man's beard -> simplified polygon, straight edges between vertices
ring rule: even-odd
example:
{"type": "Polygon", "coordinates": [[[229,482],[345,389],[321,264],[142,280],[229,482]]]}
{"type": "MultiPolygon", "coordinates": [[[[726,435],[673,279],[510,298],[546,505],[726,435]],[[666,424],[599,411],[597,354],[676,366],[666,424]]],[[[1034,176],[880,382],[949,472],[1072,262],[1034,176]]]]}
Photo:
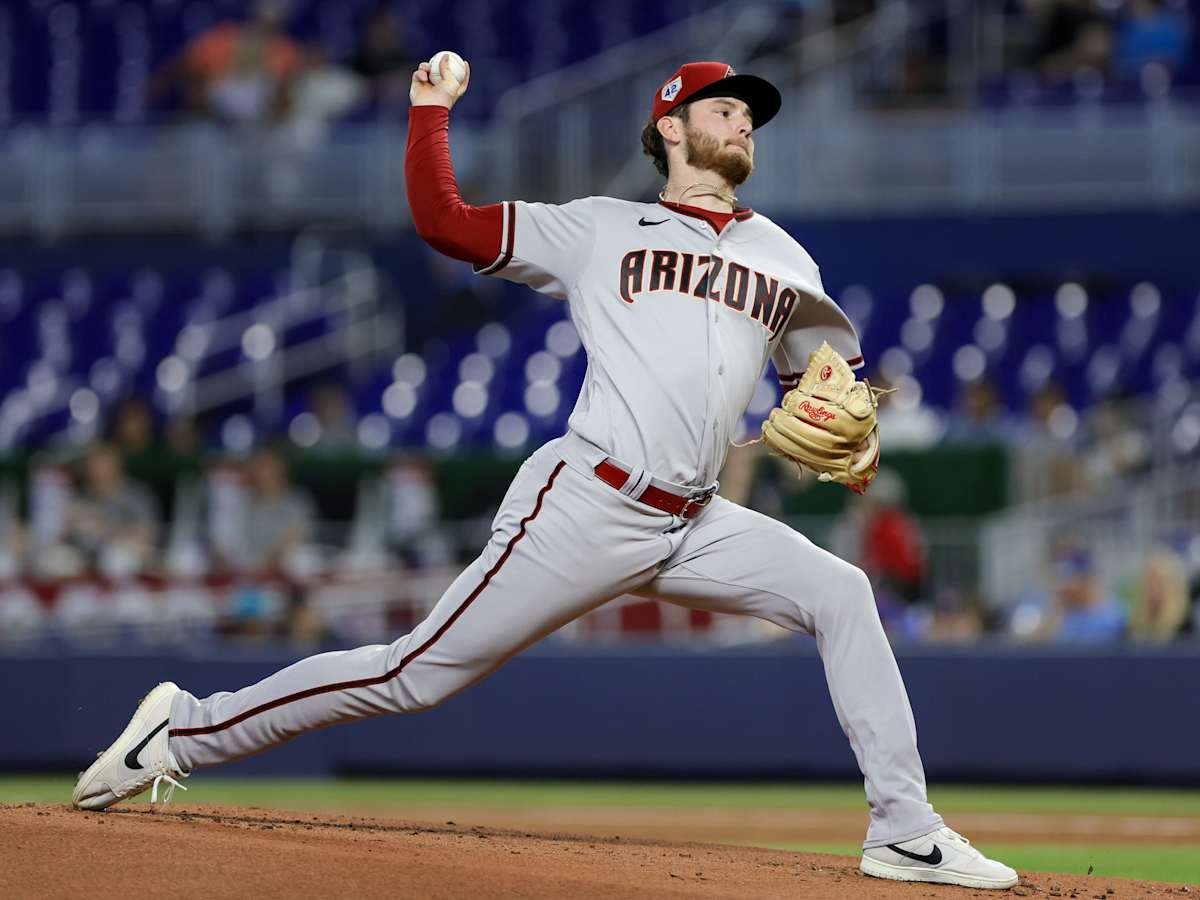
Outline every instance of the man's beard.
{"type": "Polygon", "coordinates": [[[684,133],[687,140],[686,163],[699,169],[712,171],[731,185],[735,187],[745,182],[753,170],[753,161],[748,151],[744,153],[729,147],[722,147],[715,138],[702,133],[690,125],[685,125],[684,133]]]}

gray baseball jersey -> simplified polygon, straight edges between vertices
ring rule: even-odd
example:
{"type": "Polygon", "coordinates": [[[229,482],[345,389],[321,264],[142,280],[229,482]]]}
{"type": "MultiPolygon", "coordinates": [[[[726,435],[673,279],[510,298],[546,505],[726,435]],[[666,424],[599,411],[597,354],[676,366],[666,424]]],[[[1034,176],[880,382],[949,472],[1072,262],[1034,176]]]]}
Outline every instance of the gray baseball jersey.
{"type": "Polygon", "coordinates": [[[717,233],[708,221],[683,207],[591,197],[559,206],[521,201],[504,203],[504,241],[497,261],[484,270],[567,300],[590,363],[568,428],[619,458],[683,485],[706,485],[715,479],[769,356],[785,382],[805,368],[809,354],[825,339],[854,366],[863,364],[857,336],[847,317],[824,291],[816,264],[798,243],[767,218],[746,209],[717,233]]]}
{"type": "Polygon", "coordinates": [[[413,632],[391,643],[310,657],[249,687],[200,699],[182,691],[172,704],[169,747],[185,770],[254,754],[307,731],[356,718],[428,709],[480,679],[533,642],[620,594],[634,593],[698,609],[753,615],[816,637],[836,713],[865,776],[870,819],[865,848],[921,837],[942,824],[928,803],[911,710],[865,574],[776,521],[712,495],[712,482],[769,357],[787,383],[805,367],[808,354],[824,339],[855,364],[862,363],[854,328],[825,294],[814,262],[790,237],[763,216],[743,210],[720,231],[685,208],[591,197],[562,206],[506,203],[502,252],[485,270],[567,299],[590,364],[566,435],[541,447],[521,468],[495,516],[491,541],[413,632]]]}

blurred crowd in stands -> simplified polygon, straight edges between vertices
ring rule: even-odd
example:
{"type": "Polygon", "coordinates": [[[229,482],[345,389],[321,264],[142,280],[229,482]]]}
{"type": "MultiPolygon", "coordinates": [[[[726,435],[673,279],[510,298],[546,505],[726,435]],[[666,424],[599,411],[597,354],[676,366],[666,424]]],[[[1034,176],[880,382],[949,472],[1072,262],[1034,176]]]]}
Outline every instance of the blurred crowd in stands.
{"type": "MultiPolygon", "coordinates": [[[[175,422],[170,433],[160,433],[150,406],[136,396],[119,403],[102,437],[72,451],[35,453],[23,490],[0,497],[0,643],[50,634],[89,642],[131,632],[144,641],[285,637],[302,641],[376,639],[417,622],[486,537],[488,516],[471,523],[443,521],[438,476],[429,457],[409,451],[347,477],[334,475],[362,450],[349,397],[338,383],[322,381],[306,393],[315,434],[302,451],[293,440],[268,441],[237,456],[196,445],[193,430],[175,422]]],[[[1200,632],[1200,569],[1187,544],[1165,542],[1139,558],[1136,571],[1111,572],[1088,543],[1066,537],[1053,544],[1018,596],[998,605],[982,595],[978,574],[931,541],[930,524],[911,511],[903,478],[885,467],[866,497],[849,500],[826,532],[809,536],[868,572],[885,626],[897,641],[962,643],[995,634],[1014,641],[1071,644],[1161,643],[1200,632]]],[[[567,639],[602,640],[644,637],[733,641],[781,636],[759,622],[676,610],[627,596],[566,630],[567,639]]],[[[787,491],[813,489],[813,479],[798,480],[792,465],[750,449],[736,451],[722,477],[725,495],[777,515],[787,491]]],[[[985,382],[964,389],[964,403],[946,427],[946,442],[967,448],[1002,441],[1029,428],[991,422],[985,382]]],[[[1089,462],[1089,454],[1107,453],[1102,432],[1091,446],[1080,440],[1074,463],[1081,477],[1111,478],[1111,462],[1089,462]]],[[[979,531],[959,534],[957,548],[978,555],[979,531]]]]}
{"type": "Polygon", "coordinates": [[[1024,588],[1007,606],[993,606],[965,580],[960,584],[935,587],[931,579],[933,563],[922,524],[906,507],[903,483],[893,473],[884,471],[867,497],[853,503],[836,526],[830,549],[857,563],[871,576],[884,626],[896,639],[953,643],[973,640],[987,633],[1005,634],[1014,641],[1033,643],[1108,645],[1129,641],[1157,645],[1200,632],[1200,566],[1194,558],[1194,541],[1164,541],[1139,556],[1134,569],[1116,574],[1103,569],[1095,551],[1081,540],[1064,538],[1044,549],[1045,557],[1027,575],[1024,588]]]}
{"type": "MultiPolygon", "coordinates": [[[[117,621],[154,631],[168,620],[197,623],[198,634],[382,637],[416,618],[487,536],[487,522],[445,522],[443,499],[452,485],[424,454],[388,450],[422,443],[448,453],[471,446],[502,454],[559,431],[581,373],[578,337],[560,314],[534,328],[500,329],[516,308],[508,288],[423,248],[429,286],[403,273],[412,298],[438,296],[441,302],[407,304],[408,352],[376,383],[316,386],[303,409],[269,425],[229,413],[219,443],[185,416],[162,417],[195,374],[182,337],[205,337],[206,315],[179,322],[169,317],[192,302],[235,293],[228,272],[191,294],[140,289],[94,302],[102,316],[88,319],[88,273],[71,269],[59,290],[39,271],[1,273],[0,314],[7,330],[4,411],[31,421],[32,400],[76,383],[65,427],[86,426],[111,409],[102,437],[32,457],[28,469],[0,476],[0,639],[36,630],[117,621]],[[156,394],[114,405],[102,386],[130,354],[127,376],[156,394]],[[348,469],[341,461],[369,449],[375,467],[348,469]],[[258,428],[287,429],[287,438],[264,440],[258,428]],[[95,365],[84,353],[85,337],[97,344],[95,365]],[[369,416],[385,428],[363,431],[369,416]]],[[[1194,460],[1200,441],[1200,411],[1186,414],[1200,343],[1193,293],[1165,293],[1146,282],[1114,299],[1066,281],[1050,303],[998,284],[957,298],[921,284],[906,305],[899,291],[879,290],[872,331],[870,305],[851,315],[867,330],[873,384],[898,388],[880,410],[886,452],[949,447],[1006,447],[1008,501],[1020,503],[1105,489],[1148,474],[1155,446],[1194,460]],[[1177,448],[1153,442],[1122,388],[1172,399],[1157,419],[1187,423],[1177,448]],[[1119,367],[1154,369],[1154,383],[1120,385],[1119,367]],[[1043,308],[1048,317],[1017,321],[1043,308]]],[[[81,65],[106,9],[116,22],[123,74],[147,63],[128,122],[174,118],[239,126],[280,125],[309,140],[329,121],[377,117],[403,120],[412,66],[443,43],[415,18],[453,19],[465,53],[490,65],[473,99],[667,23],[638,20],[652,5],[629,2],[601,8],[603,40],[577,41],[602,29],[559,21],[594,11],[587,5],[504,0],[559,36],[514,49],[469,15],[445,16],[418,3],[187,4],[207,14],[203,24],[175,31],[166,55],[150,50],[180,18],[172,0],[138,4],[27,4],[27,19],[46,18],[48,70],[83,84],[98,73],[81,65]],[[515,75],[504,54],[541,60],[515,75]],[[314,29],[312,19],[337,15],[339,28],[314,29]],[[299,6],[310,21],[296,28],[299,6]]],[[[977,530],[953,534],[913,510],[904,476],[884,471],[867,499],[848,502],[829,532],[811,535],[872,574],[885,623],[898,640],[967,640],[996,632],[1027,641],[1163,640],[1196,631],[1197,556],[1190,536],[1163,535],[1160,546],[1116,572],[1088,541],[1048,542],[1019,595],[982,597],[977,530]]],[[[901,58],[871,60],[866,90],[884,106],[974,102],[955,81],[956,14],[978,8],[999,56],[980,55],[968,88],[1033,98],[1127,88],[1154,97],[1166,86],[1197,83],[1196,3],[1179,0],[1008,0],[977,4],[908,4],[908,15],[934,10],[927,24],[908,35],[901,58]]],[[[877,24],[904,5],[878,0],[836,0],[828,4],[779,0],[770,4],[783,23],[761,53],[793,54],[796,38],[821,25],[877,24]]],[[[616,605],[576,634],[666,633],[684,636],[721,630],[712,618],[629,602],[616,605]]],[[[742,476],[724,473],[725,491],[770,514],[788,516],[785,500],[812,485],[754,454],[742,476]]],[[[28,108],[64,125],[82,121],[81,111],[55,113],[57,88],[28,108]]],[[[11,76],[0,58],[0,80],[19,96],[39,79],[11,76]]],[[[669,16],[690,15],[712,4],[669,1],[669,16]]],[[[746,417],[750,430],[774,400],[767,395],[746,417]]],[[[282,323],[265,353],[285,351],[282,323]]],[[[20,445],[24,432],[13,430],[4,446],[20,445]]],[[[15,14],[0,8],[0,33],[15,14]]],[[[225,301],[222,312],[252,309],[225,301]]]]}
{"type": "Polygon", "coordinates": [[[903,22],[913,25],[899,50],[871,60],[863,78],[865,94],[880,106],[894,108],[1015,99],[1022,102],[1080,95],[1094,98],[1108,92],[1120,97],[1161,96],[1175,84],[1200,84],[1195,18],[1200,6],[1187,0],[1002,0],[959,6],[935,3],[894,4],[879,0],[835,0],[830,5],[784,2],[776,6],[784,11],[780,31],[759,50],[765,54],[793,53],[801,36],[823,26],[894,28],[903,22]]]}
{"type": "Polygon", "coordinates": [[[385,114],[394,114],[407,108],[409,79],[418,59],[406,46],[401,21],[394,8],[385,4],[363,14],[357,45],[348,59],[333,60],[319,43],[302,43],[287,33],[287,0],[257,0],[244,20],[225,20],[197,34],[160,68],[148,84],[148,100],[153,107],[174,106],[185,115],[238,125],[284,122],[293,124],[318,123],[365,109],[385,114]]]}
{"type": "MultiPolygon", "coordinates": [[[[394,6],[383,4],[362,15],[358,45],[348,59],[334,59],[317,44],[304,45],[288,36],[284,0],[261,0],[246,22],[224,22],[193,38],[151,83],[151,101],[160,104],[172,86],[179,91],[187,112],[229,122],[259,122],[284,118],[299,122],[331,119],[366,110],[392,115],[405,109],[410,72],[422,56],[407,44],[403,20],[394,6]]],[[[1187,0],[1010,0],[994,4],[990,25],[1003,24],[998,71],[984,73],[975,87],[994,94],[1013,90],[1026,94],[1066,87],[1086,93],[1111,86],[1159,96],[1176,81],[1200,83],[1194,13],[1187,0]]],[[[905,57],[872,73],[870,91],[882,104],[922,104],[953,96],[966,75],[953,70],[962,60],[953,60],[953,11],[944,18],[918,4],[907,15],[931,20],[905,43],[905,57]]],[[[889,4],[876,0],[836,0],[828,5],[789,2],[765,4],[781,18],[778,27],[757,53],[794,52],[792,39],[812,30],[813,20],[833,26],[862,25],[890,14],[889,4]]],[[[977,59],[971,67],[987,66],[977,59]]]]}
{"type": "Polygon", "coordinates": [[[1033,39],[1028,62],[1041,78],[1051,85],[1077,77],[1080,70],[1089,70],[1118,82],[1141,84],[1145,78],[1170,78],[1185,72],[1193,62],[1195,53],[1190,12],[1186,3],[1169,0],[1133,0],[1102,2],[1098,0],[1027,0],[1025,6],[1033,39]]]}
{"type": "Polygon", "coordinates": [[[334,633],[376,635],[393,627],[409,627],[450,580],[440,569],[456,555],[439,524],[439,502],[431,466],[421,454],[400,454],[346,479],[338,471],[362,451],[351,425],[345,392],[334,383],[317,383],[308,393],[314,436],[303,450],[284,438],[266,441],[237,456],[200,446],[188,421],[176,420],[161,434],[150,406],[136,395],[119,402],[103,435],[81,446],[53,446],[32,453],[25,484],[6,483],[0,502],[0,643],[51,633],[101,642],[128,628],[147,640],[241,635],[316,640],[334,633]],[[299,484],[293,476],[296,467],[309,467],[308,485],[299,484]],[[399,578],[408,569],[423,577],[399,578]],[[369,603],[356,604],[365,590],[369,603]]]}
{"type": "MultiPolygon", "coordinates": [[[[661,29],[681,28],[690,16],[725,15],[733,23],[750,3],[722,4],[715,0],[663,0],[655,5],[619,0],[604,4],[503,0],[488,4],[435,4],[414,0],[348,0],[339,4],[297,0],[183,2],[176,0],[83,3],[20,0],[0,5],[0,124],[43,121],[69,126],[93,122],[142,123],[184,118],[244,125],[284,124],[312,137],[330,120],[404,117],[410,71],[440,47],[456,47],[486,72],[459,106],[460,119],[488,119],[505,90],[661,29]]],[[[744,67],[765,56],[809,68],[823,61],[805,59],[799,43],[807,35],[837,27],[831,44],[851,46],[864,34],[880,39],[853,77],[864,96],[888,108],[1047,98],[1104,95],[1110,90],[1131,98],[1164,96],[1175,85],[1200,85],[1195,22],[1200,5],[1196,0],[988,0],[962,5],[943,0],[760,0],[758,7],[769,24],[757,46],[749,39],[737,45],[744,67]]]]}

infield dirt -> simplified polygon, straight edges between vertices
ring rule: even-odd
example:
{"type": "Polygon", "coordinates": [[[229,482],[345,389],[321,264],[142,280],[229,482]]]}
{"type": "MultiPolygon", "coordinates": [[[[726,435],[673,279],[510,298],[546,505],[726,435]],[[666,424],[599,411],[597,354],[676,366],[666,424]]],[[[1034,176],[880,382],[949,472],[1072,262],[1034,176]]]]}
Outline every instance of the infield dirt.
{"type": "Polygon", "coordinates": [[[83,814],[60,805],[0,805],[1,897],[138,897],[262,898],[352,896],[359,898],[643,898],[670,897],[741,898],[950,898],[1018,896],[1084,898],[1196,897],[1194,888],[1110,878],[1022,873],[1023,883],[1008,893],[877,881],[858,874],[857,859],[718,845],[533,832],[446,822],[438,825],[374,818],[215,807],[190,807],[164,811],[130,808],[83,814]]]}

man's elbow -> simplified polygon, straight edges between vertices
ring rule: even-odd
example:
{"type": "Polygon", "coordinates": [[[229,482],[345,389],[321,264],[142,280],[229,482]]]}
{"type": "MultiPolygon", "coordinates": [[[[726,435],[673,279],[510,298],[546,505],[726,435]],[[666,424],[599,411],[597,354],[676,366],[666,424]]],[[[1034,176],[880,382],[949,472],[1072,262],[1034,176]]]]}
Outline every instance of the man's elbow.
{"type": "Polygon", "coordinates": [[[474,263],[478,262],[473,252],[452,230],[423,222],[419,223],[413,222],[418,236],[434,250],[450,258],[474,263]]]}
{"type": "Polygon", "coordinates": [[[413,217],[413,225],[418,236],[424,241],[437,249],[437,243],[441,237],[441,233],[435,224],[414,214],[413,217]]]}
{"type": "Polygon", "coordinates": [[[433,249],[444,255],[458,258],[454,240],[446,230],[428,222],[414,222],[416,232],[421,239],[433,249]]]}

